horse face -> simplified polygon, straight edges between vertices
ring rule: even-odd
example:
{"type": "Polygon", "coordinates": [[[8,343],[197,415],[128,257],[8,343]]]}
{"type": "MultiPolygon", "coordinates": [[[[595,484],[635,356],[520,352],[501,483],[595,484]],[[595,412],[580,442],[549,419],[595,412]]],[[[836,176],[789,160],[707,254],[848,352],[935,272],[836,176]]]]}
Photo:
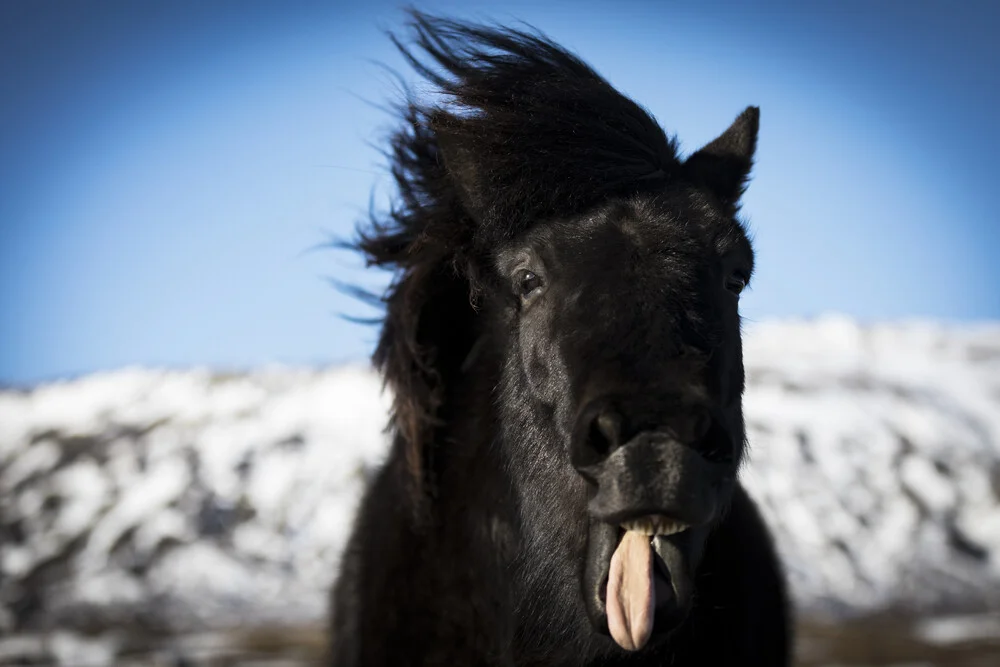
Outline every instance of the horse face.
{"type": "Polygon", "coordinates": [[[709,531],[729,502],[745,440],[740,398],[744,383],[738,309],[739,294],[752,271],[752,252],[745,233],[731,214],[697,189],[678,185],[666,193],[610,203],[583,216],[540,223],[497,253],[495,268],[500,284],[509,352],[502,373],[501,410],[506,410],[507,438],[529,470],[518,483],[539,509],[538,521],[551,524],[541,532],[564,543],[547,548],[583,565],[576,574],[583,605],[594,628],[630,650],[669,635],[690,609],[695,571],[709,531]]]}

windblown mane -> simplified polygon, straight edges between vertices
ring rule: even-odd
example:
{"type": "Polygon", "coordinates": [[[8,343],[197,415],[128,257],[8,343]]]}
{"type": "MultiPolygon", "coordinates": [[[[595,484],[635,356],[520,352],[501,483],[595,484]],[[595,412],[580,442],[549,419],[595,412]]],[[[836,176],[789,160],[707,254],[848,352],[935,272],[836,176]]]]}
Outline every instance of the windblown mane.
{"type": "Polygon", "coordinates": [[[359,230],[357,245],[369,263],[396,270],[396,277],[384,297],[387,311],[373,361],[394,393],[393,425],[417,491],[427,490],[433,438],[453,375],[457,373],[478,336],[473,305],[479,262],[498,244],[546,217],[573,215],[608,197],[661,187],[681,168],[675,144],[645,110],[621,94],[586,64],[538,32],[473,26],[411,12],[412,49],[393,35],[392,39],[414,69],[436,88],[435,103],[423,103],[410,95],[402,107],[402,127],[391,136],[390,165],[399,192],[389,212],[372,214],[367,228],[359,230]]]}

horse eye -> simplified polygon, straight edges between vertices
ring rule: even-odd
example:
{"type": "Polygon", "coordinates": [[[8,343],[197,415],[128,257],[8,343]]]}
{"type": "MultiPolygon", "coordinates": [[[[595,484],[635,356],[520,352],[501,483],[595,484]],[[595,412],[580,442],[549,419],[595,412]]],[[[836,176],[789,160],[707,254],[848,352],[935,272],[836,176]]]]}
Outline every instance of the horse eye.
{"type": "Polygon", "coordinates": [[[518,277],[518,285],[521,297],[526,297],[536,290],[541,287],[542,283],[541,278],[536,274],[528,270],[522,270],[518,277]]]}
{"type": "Polygon", "coordinates": [[[738,274],[733,274],[727,278],[726,285],[726,289],[739,296],[745,287],[747,280],[738,274]]]}

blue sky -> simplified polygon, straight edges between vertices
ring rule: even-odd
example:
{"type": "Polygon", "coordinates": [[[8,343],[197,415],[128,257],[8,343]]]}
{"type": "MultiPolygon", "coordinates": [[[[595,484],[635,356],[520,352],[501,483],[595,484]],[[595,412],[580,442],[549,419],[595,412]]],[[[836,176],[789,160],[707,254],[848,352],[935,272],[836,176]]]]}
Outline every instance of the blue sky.
{"type": "MultiPolygon", "coordinates": [[[[330,288],[329,277],[379,288],[387,276],[367,271],[348,253],[318,247],[333,235],[346,236],[369,204],[391,194],[382,159],[372,146],[392,125],[392,118],[372,107],[399,94],[378,60],[408,75],[382,31],[401,28],[403,15],[395,3],[275,2],[14,2],[0,3],[0,382],[18,384],[134,364],[239,368],[268,363],[323,363],[363,359],[374,344],[376,329],[347,322],[340,315],[371,316],[373,311],[330,288]]],[[[749,103],[763,108],[758,164],[743,208],[755,235],[759,271],[741,309],[750,320],[840,312],[864,319],[934,318],[956,321],[1000,319],[995,257],[1000,249],[1000,224],[991,203],[1000,175],[996,110],[1000,101],[1000,6],[994,3],[848,2],[819,3],[641,2],[429,2],[423,8],[464,17],[526,20],[583,56],[618,87],[647,107],[689,152],[716,136],[749,103]]]]}

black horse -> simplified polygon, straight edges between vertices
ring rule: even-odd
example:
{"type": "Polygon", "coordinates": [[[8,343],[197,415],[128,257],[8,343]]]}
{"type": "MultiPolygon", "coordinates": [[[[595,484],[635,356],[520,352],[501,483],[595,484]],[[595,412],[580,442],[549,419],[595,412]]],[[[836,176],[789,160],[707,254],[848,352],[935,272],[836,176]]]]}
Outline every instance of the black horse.
{"type": "Polygon", "coordinates": [[[405,123],[391,138],[391,167],[399,192],[391,212],[374,218],[356,242],[371,264],[396,270],[374,361],[394,393],[393,442],[388,458],[367,489],[333,590],[332,665],[785,665],[788,659],[789,633],[783,579],[766,527],[736,478],[746,445],[741,400],[744,385],[738,300],[752,273],[754,253],[736,214],[755,151],[759,109],[748,107],[722,135],[685,160],[652,117],[574,56],[538,33],[456,22],[412,13],[413,48],[395,40],[411,65],[437,89],[430,103],[410,97],[401,110],[405,123]]]}

